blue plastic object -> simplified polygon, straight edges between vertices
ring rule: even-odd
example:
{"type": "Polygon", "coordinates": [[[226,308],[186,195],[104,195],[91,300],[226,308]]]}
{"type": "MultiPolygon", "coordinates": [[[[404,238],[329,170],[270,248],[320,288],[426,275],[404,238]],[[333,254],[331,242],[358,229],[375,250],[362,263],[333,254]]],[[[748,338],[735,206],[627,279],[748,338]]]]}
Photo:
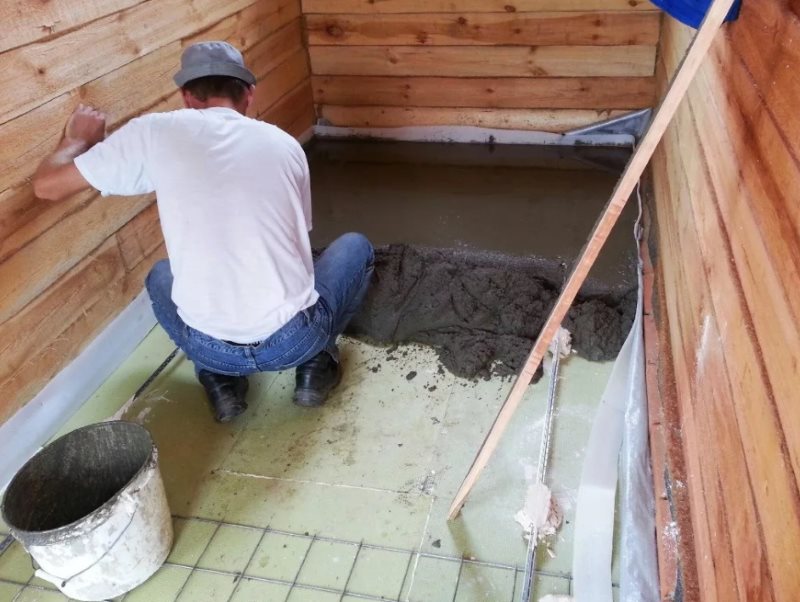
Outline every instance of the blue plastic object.
{"type": "MultiPolygon", "coordinates": [[[[656,5],[669,14],[683,23],[698,29],[711,3],[711,0],[650,0],[656,5]]],[[[741,4],[741,0],[737,0],[732,7],[726,18],[726,21],[734,20],[738,17],[741,4]]]]}

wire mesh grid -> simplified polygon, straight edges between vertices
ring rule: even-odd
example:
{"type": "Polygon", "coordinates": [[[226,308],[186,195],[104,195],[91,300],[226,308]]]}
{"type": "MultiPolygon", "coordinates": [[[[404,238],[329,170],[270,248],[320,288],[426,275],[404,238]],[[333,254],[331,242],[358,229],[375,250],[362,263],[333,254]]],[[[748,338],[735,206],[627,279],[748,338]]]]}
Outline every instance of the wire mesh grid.
{"type": "MultiPolygon", "coordinates": [[[[278,596],[269,598],[278,602],[290,602],[296,592],[316,593],[328,600],[348,601],[355,600],[404,602],[418,600],[412,587],[415,575],[423,563],[428,563],[435,574],[437,591],[446,597],[437,598],[436,602],[479,599],[490,599],[494,602],[515,602],[519,598],[524,567],[470,558],[393,547],[358,541],[351,541],[314,534],[294,532],[202,518],[176,516],[175,520],[208,525],[210,534],[192,564],[168,559],[161,570],[176,569],[186,575],[179,587],[165,602],[172,600],[194,600],[189,592],[190,582],[200,576],[228,584],[213,596],[214,601],[235,602],[258,599],[243,593],[247,587],[274,586],[278,596]],[[293,574],[272,575],[259,568],[256,558],[269,539],[278,536],[303,548],[301,554],[294,559],[293,574]],[[233,568],[215,565],[209,558],[211,549],[216,545],[223,529],[242,530],[242,534],[252,534],[250,541],[239,567],[233,568]],[[473,598],[470,594],[467,574],[483,574],[484,586],[487,572],[506,584],[504,591],[492,590],[492,598],[485,597],[473,598]],[[337,579],[320,579],[315,556],[330,554],[335,548],[347,561],[336,565],[337,579]],[[386,572],[387,558],[393,558],[395,570],[386,572]],[[376,562],[367,560],[367,556],[384,555],[376,568],[376,562]],[[363,578],[366,572],[372,572],[371,579],[366,582],[363,578]]],[[[20,588],[11,601],[23,600],[26,591],[45,592],[54,588],[37,580],[32,574],[24,581],[0,575],[0,582],[20,588]]],[[[572,593],[571,575],[537,570],[536,578],[546,577],[563,583],[564,593],[572,593]]],[[[7,536],[0,544],[0,559],[11,547],[14,538],[7,536]]],[[[133,601],[137,590],[115,599],[119,602],[133,601]]]]}

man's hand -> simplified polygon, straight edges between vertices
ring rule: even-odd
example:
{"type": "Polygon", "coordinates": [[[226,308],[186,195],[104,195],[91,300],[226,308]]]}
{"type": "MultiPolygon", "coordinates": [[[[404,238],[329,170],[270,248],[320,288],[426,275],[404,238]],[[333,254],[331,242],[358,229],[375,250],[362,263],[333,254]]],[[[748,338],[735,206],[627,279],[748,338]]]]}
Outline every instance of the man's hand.
{"type": "Polygon", "coordinates": [[[66,142],[70,145],[78,143],[84,145],[84,150],[87,150],[105,138],[106,130],[106,115],[89,106],[79,104],[69,119],[66,126],[64,138],[66,142]]]}
{"type": "Polygon", "coordinates": [[[90,186],[73,162],[74,158],[83,153],[105,138],[106,116],[93,108],[80,104],[75,110],[68,120],[63,138],[54,152],[44,159],[34,175],[32,181],[34,192],[40,199],[61,200],[90,186]]]}

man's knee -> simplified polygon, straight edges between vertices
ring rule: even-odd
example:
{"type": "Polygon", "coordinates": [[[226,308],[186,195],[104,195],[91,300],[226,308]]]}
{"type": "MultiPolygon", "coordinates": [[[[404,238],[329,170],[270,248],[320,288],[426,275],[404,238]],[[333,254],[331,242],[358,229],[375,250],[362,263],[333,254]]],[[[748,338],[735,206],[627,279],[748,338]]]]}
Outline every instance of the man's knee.
{"type": "Polygon", "coordinates": [[[367,266],[371,266],[374,261],[374,249],[367,237],[360,233],[351,232],[341,236],[339,240],[343,246],[346,246],[349,252],[359,257],[363,258],[364,262],[367,266]]]}

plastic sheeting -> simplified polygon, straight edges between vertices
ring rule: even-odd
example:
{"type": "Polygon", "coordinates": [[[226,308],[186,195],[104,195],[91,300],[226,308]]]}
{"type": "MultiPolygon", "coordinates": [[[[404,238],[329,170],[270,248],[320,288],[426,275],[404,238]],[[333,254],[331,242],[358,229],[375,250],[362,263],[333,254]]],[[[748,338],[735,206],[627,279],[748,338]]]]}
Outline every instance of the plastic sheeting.
{"type": "Polygon", "coordinates": [[[612,602],[613,594],[611,573],[614,532],[615,506],[618,477],[620,482],[621,533],[620,542],[620,602],[650,602],[659,600],[658,575],[655,542],[655,513],[653,483],[649,458],[647,405],[644,378],[644,356],[642,326],[642,292],[640,271],[639,299],[634,324],[619,354],[600,402],[587,447],[578,496],[575,524],[573,570],[575,598],[577,602],[612,602]]]}
{"type": "MultiPolygon", "coordinates": [[[[678,20],[685,24],[698,29],[711,4],[711,0],[650,0],[657,6],[678,20]]],[[[738,16],[740,8],[740,1],[736,1],[732,7],[726,18],[726,21],[735,20],[738,16]]]]}

